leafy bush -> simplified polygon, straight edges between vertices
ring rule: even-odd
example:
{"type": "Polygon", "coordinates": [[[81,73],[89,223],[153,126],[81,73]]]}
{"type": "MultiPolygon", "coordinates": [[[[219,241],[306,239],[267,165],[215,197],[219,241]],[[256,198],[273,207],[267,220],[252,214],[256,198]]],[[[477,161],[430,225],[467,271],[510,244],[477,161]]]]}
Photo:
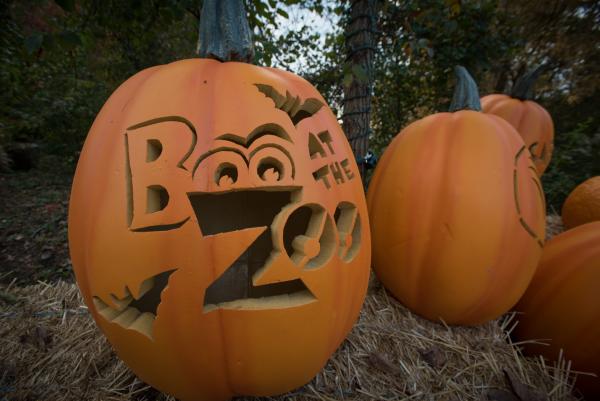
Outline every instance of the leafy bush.
{"type": "Polygon", "coordinates": [[[600,133],[599,126],[593,117],[588,119],[576,125],[574,129],[566,132],[558,132],[556,136],[554,153],[548,169],[542,177],[543,186],[547,197],[548,211],[560,212],[565,199],[572,190],[582,182],[593,176],[600,175],[600,163],[598,159],[600,152],[600,133]]]}

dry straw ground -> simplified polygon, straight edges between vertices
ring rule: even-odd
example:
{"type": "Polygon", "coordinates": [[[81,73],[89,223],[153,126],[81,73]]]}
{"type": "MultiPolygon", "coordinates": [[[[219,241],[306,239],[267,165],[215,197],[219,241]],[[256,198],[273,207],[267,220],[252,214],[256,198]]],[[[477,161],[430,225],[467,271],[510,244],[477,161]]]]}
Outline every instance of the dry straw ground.
{"type": "MultiPolygon", "coordinates": [[[[290,393],[265,400],[512,400],[571,400],[573,374],[564,362],[557,366],[551,366],[538,358],[524,358],[508,334],[518,318],[510,314],[498,320],[476,327],[448,327],[441,323],[433,323],[414,315],[387,294],[376,279],[372,279],[368,295],[359,319],[347,339],[320,373],[307,385],[290,393]]],[[[135,379],[132,372],[117,358],[87,312],[75,285],[64,282],[51,285],[43,283],[27,287],[5,286],[1,288],[0,311],[0,400],[173,400],[135,379]]],[[[560,220],[553,217],[549,219],[549,235],[561,231],[560,220]]]]}

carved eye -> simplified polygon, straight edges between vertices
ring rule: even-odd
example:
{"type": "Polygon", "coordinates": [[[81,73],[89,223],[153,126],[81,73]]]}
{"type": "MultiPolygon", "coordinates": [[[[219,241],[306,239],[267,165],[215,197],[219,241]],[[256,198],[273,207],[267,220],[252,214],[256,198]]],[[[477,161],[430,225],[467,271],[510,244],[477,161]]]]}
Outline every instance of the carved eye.
{"type": "Polygon", "coordinates": [[[236,166],[230,163],[222,163],[217,169],[215,173],[215,183],[220,187],[228,187],[232,185],[237,181],[238,177],[238,172],[236,166]]]}
{"type": "Polygon", "coordinates": [[[196,191],[227,191],[247,180],[247,162],[243,155],[234,150],[226,149],[218,149],[212,153],[208,153],[200,158],[193,170],[193,176],[196,182],[196,191]]]}
{"type": "Polygon", "coordinates": [[[281,162],[273,158],[268,158],[262,159],[258,166],[257,171],[258,176],[265,182],[275,182],[279,181],[283,178],[284,174],[284,170],[283,166],[281,162]]]}
{"type": "Polygon", "coordinates": [[[254,151],[251,155],[249,166],[249,171],[261,181],[267,184],[275,184],[282,185],[291,181],[294,173],[294,168],[291,159],[285,151],[275,146],[262,146],[254,151]]]}

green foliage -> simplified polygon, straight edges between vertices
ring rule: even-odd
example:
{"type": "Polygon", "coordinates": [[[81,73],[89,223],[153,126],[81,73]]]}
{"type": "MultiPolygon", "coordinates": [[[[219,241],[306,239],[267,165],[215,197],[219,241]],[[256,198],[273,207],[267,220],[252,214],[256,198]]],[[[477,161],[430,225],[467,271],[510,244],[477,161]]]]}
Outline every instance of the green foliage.
{"type": "Polygon", "coordinates": [[[379,154],[400,130],[411,122],[434,112],[447,111],[453,91],[454,81],[453,69],[457,65],[464,65],[477,81],[493,62],[512,46],[511,38],[497,28],[500,18],[495,1],[462,2],[449,0],[388,0],[383,4],[380,22],[381,30],[380,47],[376,62],[376,77],[372,123],[374,134],[371,140],[371,147],[379,154]]]}
{"type": "Polygon", "coordinates": [[[598,159],[600,152],[600,118],[593,116],[578,123],[570,130],[561,132],[555,139],[555,149],[549,167],[542,177],[542,182],[547,198],[548,209],[559,214],[566,198],[575,187],[591,177],[600,175],[600,163],[598,159]]]}
{"type": "Polygon", "coordinates": [[[289,7],[290,17],[279,28],[278,34],[272,38],[272,46],[276,50],[272,57],[273,65],[295,73],[303,77],[313,84],[325,98],[336,115],[341,115],[341,108],[343,93],[341,83],[349,68],[345,63],[343,28],[339,22],[340,16],[345,7],[335,2],[323,2],[329,5],[319,7],[319,2],[315,2],[313,6],[309,6],[309,2],[289,7]],[[328,24],[326,28],[322,27],[324,23],[328,24]]]}
{"type": "MultiPolygon", "coordinates": [[[[507,90],[521,73],[542,62],[549,66],[536,87],[537,101],[550,111],[556,126],[555,154],[543,181],[549,204],[558,211],[566,194],[587,177],[600,174],[596,156],[599,151],[597,105],[600,100],[600,52],[596,49],[600,39],[600,4],[575,0],[560,0],[550,9],[544,2],[483,0],[469,2],[456,0],[378,0],[380,11],[377,23],[377,51],[374,62],[374,85],[371,112],[371,149],[379,155],[397,133],[409,123],[432,113],[447,110],[454,87],[453,67],[458,64],[465,66],[476,80],[482,95],[507,90]]],[[[67,163],[73,162],[95,116],[110,94],[131,75],[147,67],[196,56],[201,0],[9,0],[0,3],[0,98],[0,149],[16,141],[40,143],[67,163]]],[[[255,37],[256,64],[288,69],[308,79],[321,92],[338,116],[342,114],[344,85],[366,78],[367,72],[346,62],[344,28],[348,21],[349,3],[337,0],[245,0],[250,25],[255,37]]]]}
{"type": "Polygon", "coordinates": [[[554,157],[542,179],[549,206],[559,211],[565,197],[575,186],[591,176],[600,175],[598,127],[600,123],[596,107],[600,99],[599,40],[600,4],[570,0],[559,0],[551,9],[543,2],[520,1],[507,3],[490,0],[467,2],[455,0],[387,0],[383,3],[379,24],[381,32],[379,52],[376,61],[375,85],[372,113],[372,134],[370,146],[379,155],[398,132],[412,121],[433,113],[447,110],[454,83],[451,72],[454,65],[464,65],[477,81],[481,95],[508,90],[520,74],[543,62],[548,68],[536,87],[537,101],[550,111],[556,126],[554,157]]]}
{"type": "Polygon", "coordinates": [[[194,18],[176,0],[123,2],[117,1],[82,0],[76,2],[62,1],[58,2],[44,1],[9,2],[2,10],[2,21],[6,28],[0,37],[0,86],[7,89],[0,94],[0,117],[1,131],[0,144],[17,141],[36,142],[45,145],[47,152],[62,154],[64,162],[72,163],[95,116],[112,91],[122,82],[139,70],[153,65],[193,56],[197,36],[194,18]]]}
{"type": "Polygon", "coordinates": [[[290,19],[289,10],[307,10],[319,14],[328,12],[335,7],[335,3],[323,0],[245,0],[249,24],[254,33],[255,47],[255,64],[266,66],[276,66],[284,68],[289,67],[293,62],[292,58],[302,57],[303,53],[309,51],[310,47],[319,39],[319,34],[314,30],[310,33],[305,24],[296,30],[290,29],[287,25],[290,19]]]}
{"type": "MultiPolygon", "coordinates": [[[[19,1],[13,0],[0,4],[0,21],[5,28],[0,34],[0,87],[5,88],[0,94],[0,146],[17,141],[43,143],[47,152],[60,154],[67,163],[73,163],[91,124],[102,105],[118,85],[137,72],[151,66],[196,56],[201,0],[76,0],[33,0],[19,1]]],[[[301,7],[319,13],[327,8],[322,0],[301,1],[297,0],[275,1],[248,0],[246,4],[250,23],[255,33],[256,45],[256,62],[260,65],[271,65],[277,57],[280,65],[298,58],[318,38],[315,32],[309,33],[306,28],[284,36],[275,34],[288,15],[283,6],[301,7]]],[[[309,58],[316,64],[314,51],[309,58]]]]}

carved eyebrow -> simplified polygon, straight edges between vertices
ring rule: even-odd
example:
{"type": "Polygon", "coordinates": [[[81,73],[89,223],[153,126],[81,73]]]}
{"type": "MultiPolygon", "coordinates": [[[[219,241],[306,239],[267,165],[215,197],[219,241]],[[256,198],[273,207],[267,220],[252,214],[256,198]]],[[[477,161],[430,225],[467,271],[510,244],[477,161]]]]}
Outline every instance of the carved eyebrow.
{"type": "Polygon", "coordinates": [[[231,147],[223,146],[216,148],[212,149],[204,153],[197,159],[192,170],[192,177],[194,177],[197,170],[202,161],[206,159],[216,153],[223,152],[232,152],[237,154],[242,157],[247,166],[248,160],[246,156],[243,152],[238,149],[231,147]]]}
{"type": "Polygon", "coordinates": [[[269,85],[263,84],[255,84],[259,91],[269,98],[273,100],[277,108],[287,113],[295,126],[303,119],[311,117],[320,110],[324,103],[314,98],[310,98],[301,103],[300,96],[293,96],[287,89],[285,95],[280,94],[276,89],[269,85]]]}
{"type": "Polygon", "coordinates": [[[273,123],[269,123],[260,126],[254,129],[247,137],[243,137],[233,134],[227,133],[220,136],[215,139],[229,141],[235,143],[249,149],[253,142],[266,135],[272,135],[293,143],[290,137],[287,133],[284,128],[277,124],[273,123]]]}

